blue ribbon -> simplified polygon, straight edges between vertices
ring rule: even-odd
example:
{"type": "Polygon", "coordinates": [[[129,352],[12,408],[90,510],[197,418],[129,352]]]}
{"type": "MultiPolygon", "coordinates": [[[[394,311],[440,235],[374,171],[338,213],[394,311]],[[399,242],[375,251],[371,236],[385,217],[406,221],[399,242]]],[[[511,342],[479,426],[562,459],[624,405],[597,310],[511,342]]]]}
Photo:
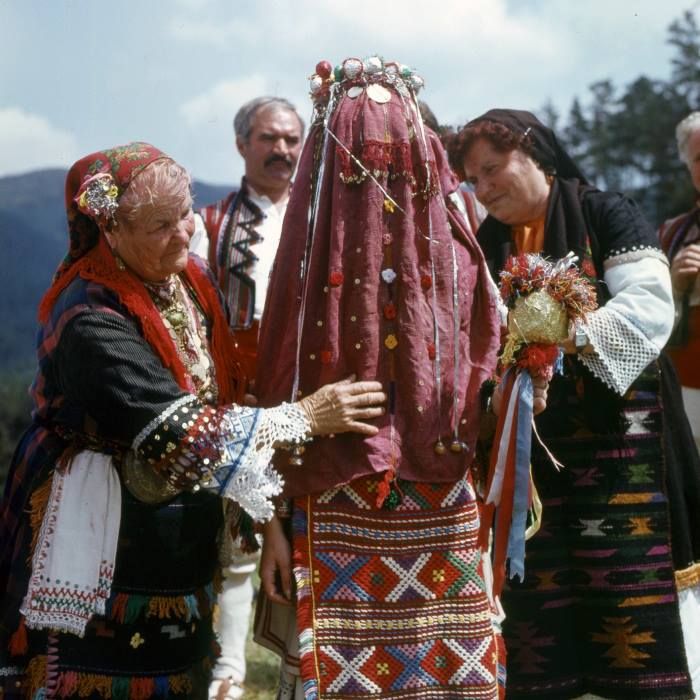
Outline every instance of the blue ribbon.
{"type": "Polygon", "coordinates": [[[525,370],[521,370],[516,432],[515,474],[512,518],[508,541],[506,558],[510,560],[509,565],[509,575],[511,579],[518,577],[524,581],[525,540],[526,524],[529,505],[530,464],[533,411],[533,385],[530,373],[525,370]]]}
{"type": "Polygon", "coordinates": [[[556,374],[563,375],[564,371],[563,361],[564,357],[564,352],[560,347],[554,366],[554,373],[556,374]]]}

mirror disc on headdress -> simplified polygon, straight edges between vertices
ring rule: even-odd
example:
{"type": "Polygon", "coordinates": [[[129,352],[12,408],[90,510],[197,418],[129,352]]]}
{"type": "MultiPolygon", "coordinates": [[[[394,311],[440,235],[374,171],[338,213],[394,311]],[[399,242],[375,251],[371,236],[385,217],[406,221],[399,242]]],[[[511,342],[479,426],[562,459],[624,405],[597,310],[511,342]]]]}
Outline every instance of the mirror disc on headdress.
{"type": "Polygon", "coordinates": [[[384,104],[390,101],[391,97],[390,91],[384,87],[380,85],[375,83],[368,86],[367,91],[367,95],[374,101],[380,104],[384,104]]]}

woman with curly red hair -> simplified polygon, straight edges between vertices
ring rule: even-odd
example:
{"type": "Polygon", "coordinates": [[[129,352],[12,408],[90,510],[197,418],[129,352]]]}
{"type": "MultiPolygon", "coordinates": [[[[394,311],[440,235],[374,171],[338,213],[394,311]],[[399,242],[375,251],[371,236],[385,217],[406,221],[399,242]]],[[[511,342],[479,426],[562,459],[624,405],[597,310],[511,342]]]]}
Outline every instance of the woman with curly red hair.
{"type": "Polygon", "coordinates": [[[493,109],[473,121],[450,139],[450,161],[489,212],[476,237],[495,278],[511,253],[541,253],[556,260],[574,251],[582,272],[595,284],[599,308],[575,326],[562,346],[566,354],[562,374],[554,376],[549,389],[548,408],[535,420],[540,437],[565,468],[557,472],[544,450],[533,442],[532,473],[544,507],[541,529],[526,544],[525,581],[510,581],[503,593],[508,698],[573,698],[578,696],[613,698],[693,698],[690,671],[696,673],[700,660],[686,658],[678,592],[700,580],[700,480],[697,462],[684,453],[684,441],[669,440],[669,425],[682,426],[684,419],[666,360],[659,356],[671,330],[672,298],[668,266],[653,231],[632,201],[620,194],[602,192],[591,186],[551,131],[527,111],[493,109]]]}

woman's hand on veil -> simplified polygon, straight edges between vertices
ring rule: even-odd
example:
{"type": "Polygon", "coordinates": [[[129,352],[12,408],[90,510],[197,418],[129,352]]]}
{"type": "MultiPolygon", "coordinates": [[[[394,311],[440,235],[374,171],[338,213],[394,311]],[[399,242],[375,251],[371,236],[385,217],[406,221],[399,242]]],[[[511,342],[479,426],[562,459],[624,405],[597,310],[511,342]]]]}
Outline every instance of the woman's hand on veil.
{"type": "Polygon", "coordinates": [[[305,413],[311,426],[311,435],[322,435],[346,432],[355,432],[367,435],[375,435],[378,431],[377,427],[363,421],[381,416],[385,413],[386,394],[382,390],[382,385],[375,381],[355,381],[354,375],[341,381],[326,385],[309,396],[299,401],[299,406],[305,413]]]}

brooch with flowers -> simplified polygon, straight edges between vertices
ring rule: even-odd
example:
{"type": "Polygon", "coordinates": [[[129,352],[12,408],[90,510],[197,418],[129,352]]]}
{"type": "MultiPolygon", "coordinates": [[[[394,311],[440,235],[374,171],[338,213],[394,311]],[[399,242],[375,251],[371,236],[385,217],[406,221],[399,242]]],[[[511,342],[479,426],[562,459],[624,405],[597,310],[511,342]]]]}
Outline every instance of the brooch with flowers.
{"type": "Polygon", "coordinates": [[[77,204],[80,211],[91,217],[99,217],[112,218],[118,207],[119,190],[111,174],[107,173],[99,173],[90,177],[86,178],[74,200],[77,204]]]}

